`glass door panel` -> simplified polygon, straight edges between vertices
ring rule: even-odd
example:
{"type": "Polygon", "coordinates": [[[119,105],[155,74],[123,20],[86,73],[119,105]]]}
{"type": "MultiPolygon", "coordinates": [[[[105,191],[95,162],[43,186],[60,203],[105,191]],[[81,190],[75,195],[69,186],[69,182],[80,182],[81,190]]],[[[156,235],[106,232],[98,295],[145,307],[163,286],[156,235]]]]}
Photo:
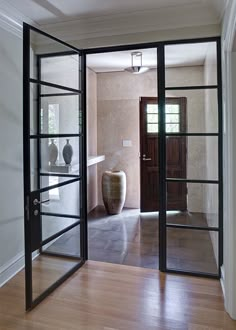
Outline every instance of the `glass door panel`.
{"type": "Polygon", "coordinates": [[[84,134],[85,122],[84,98],[82,80],[84,72],[81,62],[83,56],[79,50],[24,23],[24,181],[25,203],[25,241],[26,271],[26,310],[34,307],[83,264],[87,257],[86,232],[86,214],[85,210],[86,200],[86,186],[85,177],[86,161],[84,152],[86,143],[84,134]],[[72,230],[74,235],[73,244],[65,247],[64,243],[72,234],[72,230]]]}
{"type": "Polygon", "coordinates": [[[167,268],[171,270],[177,270],[187,272],[215,275],[216,277],[218,274],[218,233],[214,231],[202,230],[193,230],[187,229],[183,230],[179,228],[167,228],[167,268]]]}
{"type": "Polygon", "coordinates": [[[222,259],[222,136],[221,85],[219,67],[219,58],[216,53],[220,51],[220,40],[191,43],[178,43],[164,46],[165,50],[163,56],[165,63],[165,68],[158,76],[165,86],[159,93],[160,102],[158,119],[160,132],[159,136],[160,142],[158,147],[162,150],[160,168],[161,195],[160,226],[160,239],[162,252],[160,256],[162,269],[167,271],[185,273],[204,276],[219,277],[222,259]],[[181,99],[182,108],[169,105],[170,96],[177,99],[181,99]],[[202,59],[198,56],[199,62],[193,61],[195,52],[202,53],[202,59]]]}

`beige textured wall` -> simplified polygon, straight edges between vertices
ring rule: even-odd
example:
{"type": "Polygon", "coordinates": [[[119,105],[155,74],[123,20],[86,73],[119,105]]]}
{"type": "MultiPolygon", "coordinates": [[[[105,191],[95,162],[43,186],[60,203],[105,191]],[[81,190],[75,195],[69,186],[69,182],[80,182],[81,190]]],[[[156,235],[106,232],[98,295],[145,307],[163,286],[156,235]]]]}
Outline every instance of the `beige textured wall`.
{"type": "MultiPolygon", "coordinates": [[[[217,92],[214,90],[205,90],[205,118],[206,128],[207,132],[218,132],[218,113],[217,92]]],[[[206,185],[205,190],[205,210],[208,223],[209,226],[218,226],[218,185],[206,185]]],[[[213,176],[216,180],[218,177],[218,148],[217,139],[216,137],[213,139],[209,139],[206,146],[206,152],[207,156],[206,161],[206,172],[208,176],[213,176]]],[[[205,84],[210,85],[216,84],[217,79],[216,76],[217,72],[216,53],[216,48],[214,44],[209,45],[206,59],[205,64],[204,76],[205,80],[205,84]]],[[[218,233],[210,232],[211,238],[215,255],[216,261],[218,264],[218,233]]]]}
{"type": "Polygon", "coordinates": [[[127,184],[126,207],[139,208],[140,202],[140,178],[139,155],[139,96],[156,96],[157,87],[156,70],[152,70],[141,75],[132,75],[126,72],[106,73],[98,74],[98,154],[105,154],[105,161],[98,165],[98,203],[102,205],[101,184],[101,178],[102,174],[105,170],[114,169],[114,170],[121,169],[125,171],[127,178],[127,184]],[[122,140],[132,140],[132,147],[122,147],[122,140]]]}
{"type": "MultiPolygon", "coordinates": [[[[98,203],[102,205],[101,186],[101,175],[104,170],[111,169],[122,169],[126,172],[127,178],[127,190],[126,207],[140,207],[140,184],[139,151],[139,97],[150,96],[157,96],[157,74],[156,70],[151,70],[143,75],[132,75],[126,72],[106,73],[101,73],[97,74],[98,98],[98,153],[106,155],[106,160],[102,163],[98,165],[98,203]],[[132,147],[122,147],[122,139],[128,140],[132,140],[132,147]]],[[[172,91],[167,93],[167,96],[178,96],[187,97],[188,132],[195,132],[204,131],[204,91],[172,91]]],[[[202,174],[206,172],[206,144],[204,139],[198,139],[190,138],[188,142],[188,160],[187,170],[189,178],[198,178],[202,179],[202,174]]],[[[167,81],[170,85],[190,85],[195,84],[202,85],[204,77],[202,65],[195,67],[169,68],[166,73],[167,81]]],[[[192,185],[188,185],[188,207],[190,211],[201,212],[203,209],[204,197],[201,185],[192,185]]]]}
{"type": "MultiPolygon", "coordinates": [[[[87,68],[87,127],[87,156],[97,155],[97,77],[96,73],[91,70],[92,69],[87,68]]],[[[87,204],[88,212],[90,212],[93,208],[97,206],[97,165],[92,165],[87,168],[87,204]]]]}

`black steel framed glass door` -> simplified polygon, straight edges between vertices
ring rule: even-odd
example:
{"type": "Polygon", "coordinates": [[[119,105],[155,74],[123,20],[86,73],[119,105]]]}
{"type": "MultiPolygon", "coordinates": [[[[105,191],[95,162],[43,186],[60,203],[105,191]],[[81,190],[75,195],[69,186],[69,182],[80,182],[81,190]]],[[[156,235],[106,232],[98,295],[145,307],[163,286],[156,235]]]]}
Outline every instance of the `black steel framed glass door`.
{"type": "MultiPolygon", "coordinates": [[[[97,48],[85,50],[86,54],[93,54],[149,48],[157,48],[158,121],[154,120],[154,124],[158,126],[158,159],[159,167],[156,185],[159,189],[157,196],[156,207],[159,211],[159,269],[164,272],[171,272],[216,278],[220,278],[223,259],[223,208],[222,129],[223,125],[222,110],[221,48],[220,36],[194,39],[165,41],[150,43],[97,48]],[[180,129],[180,121],[181,113],[179,105],[168,105],[167,98],[183,98],[186,102],[186,129],[180,129]],[[180,195],[186,195],[186,207],[168,210],[168,204],[172,198],[180,195]],[[182,167],[181,160],[184,160],[186,171],[182,167]]],[[[156,170],[153,165],[151,171],[156,170]]]]}
{"type": "Polygon", "coordinates": [[[222,156],[222,103],[220,38],[205,38],[207,39],[190,40],[175,42],[166,42],[158,47],[158,56],[159,70],[158,74],[159,98],[159,131],[160,191],[160,269],[163,271],[219,278],[223,261],[223,191],[222,156]],[[184,97],[186,101],[187,123],[185,131],[180,131],[175,123],[180,109],[176,106],[169,110],[168,121],[165,115],[165,110],[168,105],[166,100],[170,97],[184,97]],[[170,147],[172,139],[186,145],[186,161],[187,171],[183,177],[177,167],[173,172],[169,170],[169,155],[175,158],[175,162],[180,162],[182,156],[180,152],[175,152],[170,147]],[[167,206],[173,194],[179,194],[182,188],[186,186],[187,202],[186,211],[168,211],[167,206]],[[197,64],[191,61],[191,56],[202,52],[202,59],[197,64]],[[186,56],[185,66],[179,67],[177,62],[186,56]],[[167,128],[172,124],[172,130],[167,128]]]}
{"type": "Polygon", "coordinates": [[[25,23],[23,29],[23,103],[24,149],[24,197],[25,219],[25,256],[26,310],[31,309],[41,301],[82,265],[87,258],[86,189],[86,145],[85,76],[85,57],[81,51],[25,23]],[[74,238],[73,250],[66,249],[64,242],[74,238]]]}

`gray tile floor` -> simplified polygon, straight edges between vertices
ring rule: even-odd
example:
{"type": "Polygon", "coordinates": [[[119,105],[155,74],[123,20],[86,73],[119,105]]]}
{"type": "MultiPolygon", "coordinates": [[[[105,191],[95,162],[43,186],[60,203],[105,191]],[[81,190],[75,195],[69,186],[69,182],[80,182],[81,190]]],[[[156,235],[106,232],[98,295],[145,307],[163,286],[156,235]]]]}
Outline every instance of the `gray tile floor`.
{"type": "MultiPolygon", "coordinates": [[[[140,210],[136,209],[124,209],[120,215],[107,215],[103,206],[98,206],[89,214],[88,225],[89,249],[89,259],[94,260],[142,267],[158,269],[159,258],[158,217],[158,213],[146,213],[140,214],[140,210]]],[[[210,237],[209,232],[177,229],[168,229],[167,234],[167,267],[182,270],[212,273],[217,273],[217,267],[210,237]]],[[[79,255],[80,251],[79,236],[79,228],[76,228],[60,237],[57,241],[50,246],[47,250],[53,252],[61,252],[75,255],[79,255]]],[[[202,214],[194,213],[184,213],[170,212],[168,216],[168,221],[173,223],[184,224],[193,224],[206,226],[206,221],[202,214]]]]}

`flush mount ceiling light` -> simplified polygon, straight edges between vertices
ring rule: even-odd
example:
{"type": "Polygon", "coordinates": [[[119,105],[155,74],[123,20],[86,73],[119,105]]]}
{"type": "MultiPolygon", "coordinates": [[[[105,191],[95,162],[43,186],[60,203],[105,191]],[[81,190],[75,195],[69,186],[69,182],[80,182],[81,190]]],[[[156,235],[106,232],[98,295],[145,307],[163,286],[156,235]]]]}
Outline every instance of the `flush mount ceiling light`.
{"type": "Polygon", "coordinates": [[[142,66],[142,52],[136,51],[131,53],[131,67],[125,68],[125,71],[129,72],[133,74],[140,74],[148,71],[149,69],[148,67],[142,66]]]}

